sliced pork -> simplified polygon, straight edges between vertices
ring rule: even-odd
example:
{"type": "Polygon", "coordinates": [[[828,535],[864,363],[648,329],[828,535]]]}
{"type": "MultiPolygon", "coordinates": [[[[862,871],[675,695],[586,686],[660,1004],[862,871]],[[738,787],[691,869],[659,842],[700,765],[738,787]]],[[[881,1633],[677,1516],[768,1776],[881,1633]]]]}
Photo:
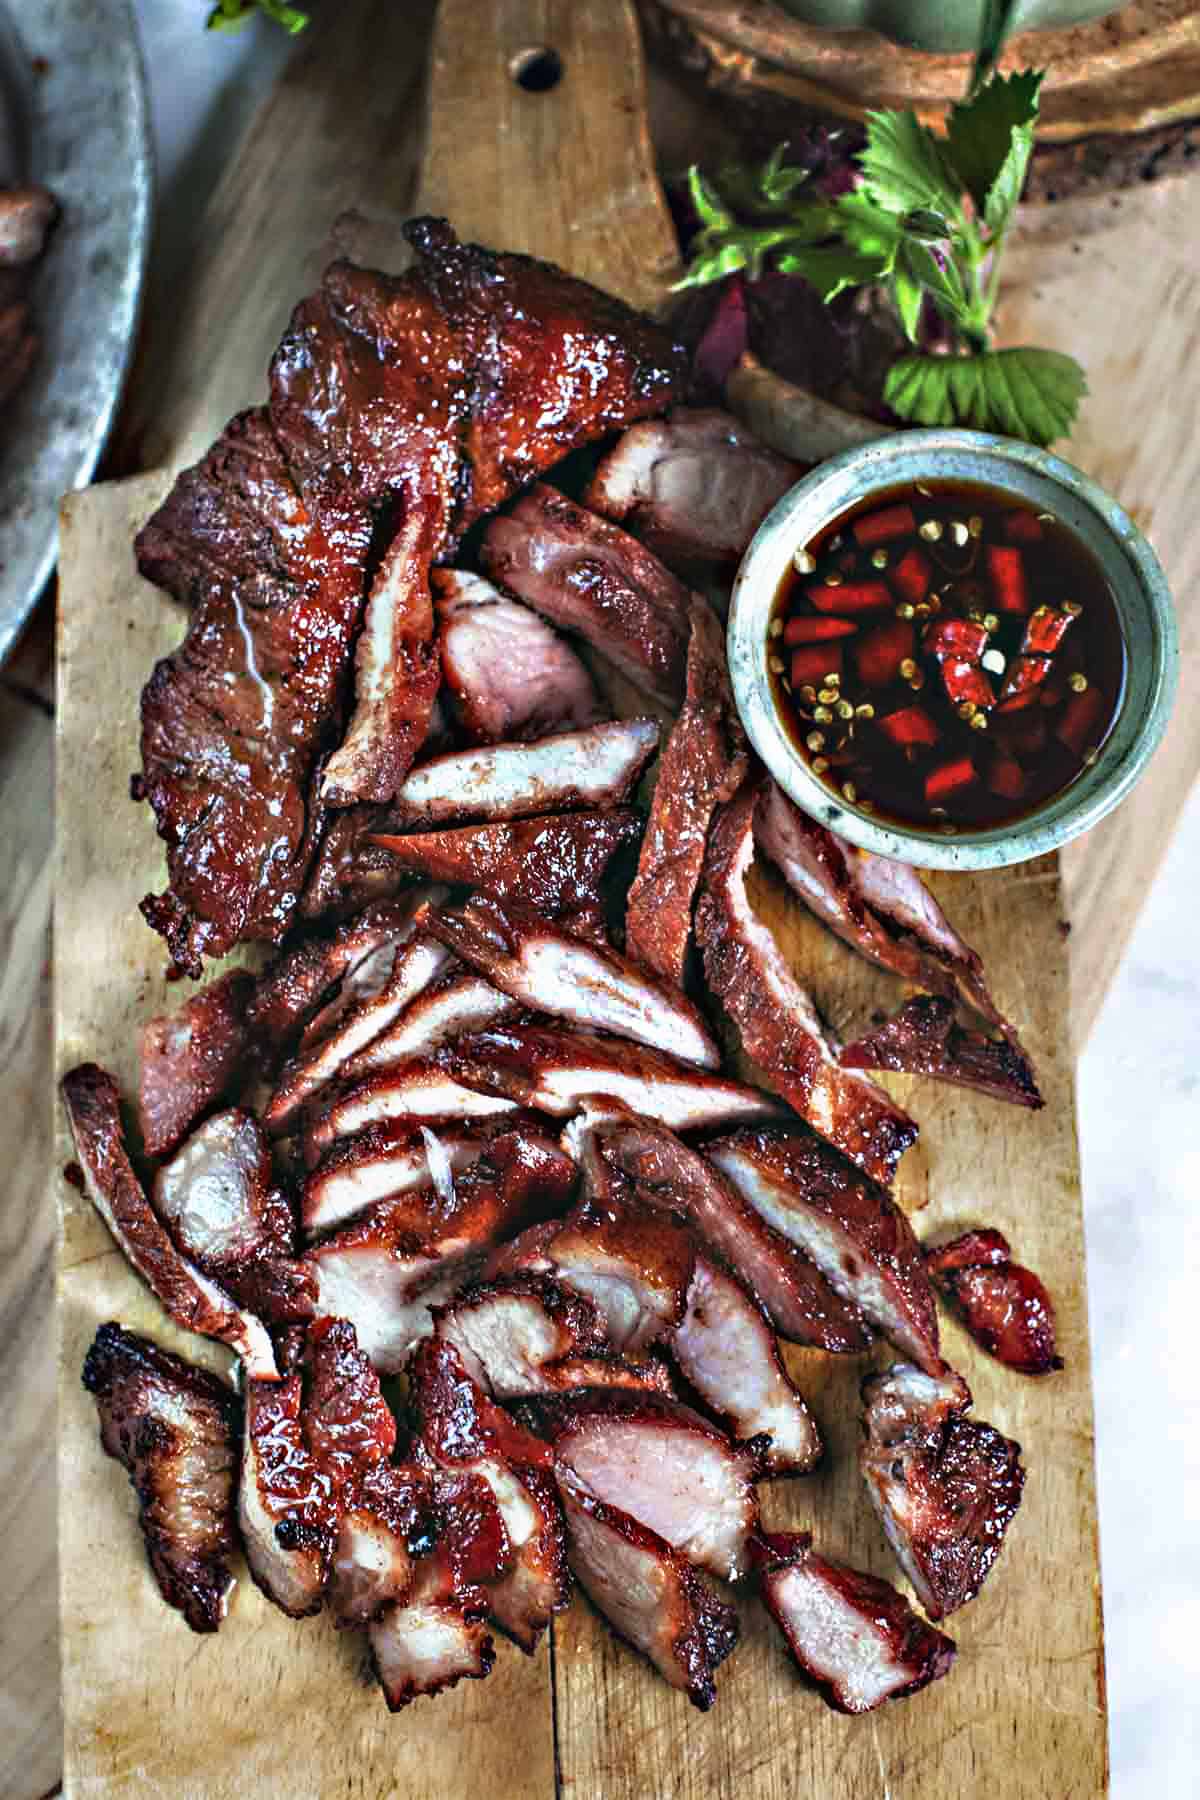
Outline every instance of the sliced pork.
{"type": "Polygon", "coordinates": [[[480,889],[498,899],[518,899],[546,918],[568,914],[597,902],[604,873],[615,852],[636,842],[642,828],[641,815],[629,808],[615,807],[606,811],[585,811],[465,827],[457,829],[400,836],[375,833],[369,842],[387,849],[401,873],[480,889]]]}
{"type": "Polygon", "coordinates": [[[160,1156],[174,1147],[202,1115],[234,1093],[246,1070],[250,1042],[246,1014],[255,986],[254,977],[240,969],[209,983],[174,1014],[150,1019],[142,1029],[138,1110],[143,1144],[148,1156],[160,1156]]]}
{"type": "MultiPolygon", "coordinates": [[[[247,1023],[259,1047],[268,1052],[276,1065],[331,998],[339,1001],[339,1012],[347,1010],[354,1000],[379,990],[391,969],[395,944],[411,935],[412,915],[419,900],[408,898],[371,904],[337,927],[332,936],[311,937],[275,959],[258,979],[246,1011],[247,1023]]],[[[325,1014],[322,1029],[313,1035],[322,1035],[331,1015],[325,1014]]]]}
{"type": "Polygon", "coordinates": [[[626,918],[626,947],[631,956],[677,986],[682,985],[692,924],[693,901],[703,866],[709,827],[716,807],[732,799],[747,773],[747,743],[730,688],[722,627],[709,603],[696,596],[690,603],[685,701],[660,759],[654,795],[636,875],[630,890],[626,918]]]}
{"type": "Polygon", "coordinates": [[[554,1366],[573,1356],[603,1354],[609,1344],[600,1310],[586,1300],[549,1279],[517,1275],[470,1287],[435,1313],[435,1336],[455,1348],[468,1374],[485,1392],[500,1400],[556,1389],[554,1366]]]}
{"type": "Polygon", "coordinates": [[[811,1258],[831,1286],[922,1368],[934,1371],[940,1366],[936,1309],[919,1248],[908,1221],[882,1185],[872,1181],[808,1131],[744,1129],[707,1144],[706,1152],[768,1224],[788,1237],[811,1258]]]}
{"type": "Polygon", "coordinates": [[[454,699],[459,722],[471,742],[533,741],[551,734],[585,727],[609,716],[591,676],[573,649],[536,612],[506,597],[480,575],[443,568],[434,572],[443,674],[454,699]]]}
{"type": "Polygon", "coordinates": [[[860,1450],[860,1467],[891,1547],[930,1619],[939,1620],[976,1597],[992,1567],[1020,1503],[1025,1476],[1018,1445],[987,1424],[965,1417],[971,1398],[965,1383],[948,1369],[933,1377],[903,1363],[863,1382],[864,1440],[860,1450]]]}
{"type": "Polygon", "coordinates": [[[738,563],[767,512],[800,478],[802,467],[770,450],[734,416],[718,409],[676,409],[664,420],[643,421],[629,428],[601,461],[585,495],[585,504],[634,533],[671,566],[714,563],[731,567],[738,563]]]}
{"type": "Polygon", "coordinates": [[[843,1067],[872,1070],[888,1070],[937,1079],[978,1091],[999,1100],[1039,1110],[1044,1104],[1026,1057],[1007,1040],[962,1027],[955,1020],[953,1002],[940,996],[917,995],[904,1002],[894,1015],[841,1051],[840,1058],[843,1067]]]}
{"type": "Polygon", "coordinates": [[[855,1715],[871,1711],[888,1700],[910,1695],[950,1672],[956,1653],[953,1641],[923,1621],[899,1593],[883,1580],[826,1560],[812,1550],[810,1533],[765,1533],[755,1543],[760,1592],[799,1669],[834,1710],[855,1715]]]}
{"type": "Polygon", "coordinates": [[[900,1157],[917,1136],[917,1125],[867,1076],[840,1067],[812,999],[790,970],[769,928],[753,910],[745,885],[754,855],[755,789],[748,787],[718,815],[709,839],[696,924],[707,984],[737,1026],[744,1050],[807,1123],[879,1181],[890,1182],[900,1157]]]}
{"type": "Polygon", "coordinates": [[[507,514],[490,522],[480,555],[489,574],[560,629],[577,633],[643,691],[667,707],[677,705],[684,691],[689,591],[653,554],[627,532],[570,501],[555,488],[539,482],[507,514]]]}
{"type": "Polygon", "coordinates": [[[149,1202],[129,1160],[122,1132],[119,1092],[111,1076],[95,1064],[84,1064],[70,1071],[62,1080],[61,1089],[77,1155],[88,1195],[131,1266],[154,1293],[172,1320],[181,1327],[222,1341],[242,1357],[247,1376],[278,1380],[273,1347],[264,1326],[254,1314],[238,1308],[228,1294],[178,1251],[149,1202]]]}
{"type": "Polygon", "coordinates": [[[708,1710],[716,1700],[715,1671],[737,1644],[739,1629],[736,1611],[715,1597],[689,1563],[661,1537],[615,1505],[605,1504],[567,1477],[559,1482],[568,1535],[568,1554],[572,1572],[598,1610],[619,1636],[648,1658],[672,1687],[682,1690],[700,1711],[708,1710]]]}
{"type": "Polygon", "coordinates": [[[518,1004],[473,971],[463,970],[456,960],[426,989],[410,1001],[393,1026],[349,1059],[341,1072],[346,1079],[355,1081],[412,1059],[424,1058],[458,1037],[486,1029],[521,1012],[518,1004]]]}
{"type": "Polygon", "coordinates": [[[244,1428],[238,1498],[238,1523],[250,1573],[261,1590],[289,1616],[298,1618],[317,1613],[322,1605],[338,1528],[338,1506],[331,1484],[306,1443],[302,1425],[303,1374],[295,1368],[280,1382],[247,1381],[244,1393],[244,1428]]]}
{"type": "Polygon", "coordinates": [[[429,1552],[436,1539],[436,1505],[428,1473],[414,1466],[375,1461],[344,1491],[330,1573],[329,1604],[336,1624],[342,1628],[370,1625],[387,1607],[405,1604],[411,1595],[416,1554],[429,1552]]]}
{"type": "Polygon", "coordinates": [[[479,1118],[492,1118],[517,1110],[515,1103],[466,1088],[449,1076],[435,1059],[418,1059],[393,1066],[353,1087],[334,1100],[305,1130],[305,1151],[311,1167],[337,1139],[349,1138],[373,1124],[460,1123],[479,1118]]]}
{"type": "Polygon", "coordinates": [[[370,1657],[390,1712],[400,1711],[415,1698],[435,1695],[455,1686],[461,1679],[483,1679],[491,1672],[495,1658],[493,1639],[486,1629],[487,1592],[476,1583],[464,1584],[457,1573],[453,1556],[440,1543],[432,1553],[416,1562],[406,1603],[389,1607],[369,1626],[370,1657]]]}
{"type": "Polygon", "coordinates": [[[605,723],[539,740],[533,744],[504,744],[451,753],[433,759],[411,772],[385,815],[393,830],[428,829],[445,824],[523,819],[560,811],[623,806],[630,798],[642,772],[658,745],[659,727],[653,719],[641,718],[605,723]]]}
{"type": "Polygon", "coordinates": [[[697,1009],[681,994],[616,951],[584,941],[517,904],[478,895],[459,910],[442,909],[430,920],[430,930],[455,954],[528,1009],[588,1028],[603,1030],[712,1070],[720,1066],[720,1053],[697,1009]]]}
{"type": "Polygon", "coordinates": [[[101,1325],[83,1364],[82,1383],[96,1399],[103,1448],[124,1466],[139,1499],[139,1519],[151,1566],[163,1597],[197,1633],[215,1631],[223,1620],[234,1579],[229,1567],[237,1546],[234,1503],[237,1474],[237,1399],[223,1382],[115,1323],[101,1325]]]}
{"type": "Polygon", "coordinates": [[[1028,1375],[1045,1375],[1065,1366],[1057,1353],[1054,1308],[1046,1289],[1033,1271],[1013,1261],[1007,1240],[996,1230],[981,1229],[967,1232],[951,1242],[925,1252],[926,1268],[937,1290],[956,1312],[977,1344],[1006,1366],[1028,1375]]]}

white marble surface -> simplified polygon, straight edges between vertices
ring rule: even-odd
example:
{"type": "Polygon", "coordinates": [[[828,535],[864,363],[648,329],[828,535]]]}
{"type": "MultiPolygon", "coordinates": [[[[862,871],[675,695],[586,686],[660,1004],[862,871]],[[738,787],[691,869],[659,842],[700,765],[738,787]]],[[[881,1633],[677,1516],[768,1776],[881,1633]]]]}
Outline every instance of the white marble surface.
{"type": "MultiPolygon", "coordinates": [[[[1079,1094],[1097,1419],[1099,1491],[1108,1657],[1113,1793],[1117,1800],[1194,1800],[1200,1792],[1200,1433],[1192,1368],[1191,1311],[1200,1304],[1200,951],[1200,799],[1195,794],[1079,1067],[1079,1094]]],[[[289,51],[283,34],[260,24],[233,38],[200,31],[195,0],[137,0],[149,74],[162,206],[157,254],[172,270],[184,267],[194,220],[259,98],[268,90],[289,51]]]]}

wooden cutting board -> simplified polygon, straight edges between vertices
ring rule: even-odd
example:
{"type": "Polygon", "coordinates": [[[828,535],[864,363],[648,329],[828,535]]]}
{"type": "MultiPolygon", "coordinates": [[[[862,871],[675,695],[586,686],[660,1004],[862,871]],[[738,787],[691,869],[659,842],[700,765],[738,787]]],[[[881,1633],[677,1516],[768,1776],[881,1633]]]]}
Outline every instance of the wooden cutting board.
{"type": "MultiPolygon", "coordinates": [[[[60,1505],[66,1793],[178,1796],[450,1795],[627,1800],[643,1796],[928,1800],[989,1794],[1068,1800],[1104,1791],[1105,1730],[1084,1264],[1058,865],[1050,860],[975,880],[945,877],[933,884],[959,926],[984,954],[999,995],[1036,1055],[1048,1106],[1035,1116],[926,1084],[893,1082],[923,1126],[898,1191],[924,1236],[983,1221],[1002,1228],[1055,1294],[1066,1372],[1036,1384],[992,1366],[949,1324],[945,1351],[972,1384],[979,1414],[1024,1443],[1029,1474],[1025,1502],[991,1584],[952,1625],[961,1656],[948,1681],[862,1721],[837,1717],[799,1683],[759,1606],[743,1601],[744,1642],[721,1673],[716,1710],[702,1717],[604,1629],[580,1598],[533,1660],[502,1644],[493,1676],[389,1717],[364,1665],[362,1641],[319,1620],[290,1623],[243,1577],[219,1635],[197,1638],[161,1603],[143,1558],[132,1496],[120,1469],[99,1452],[94,1411],[78,1375],[96,1324],[114,1317],[215,1368],[228,1367],[223,1351],[175,1331],[129,1271],[94,1213],[60,1174],[71,1150],[60,1118],[53,1181],[60,1217],[60,1505]]],[[[182,997],[162,980],[161,957],[135,906],[163,871],[146,810],[128,804],[140,686],[153,660],[179,641],[181,614],[134,574],[130,539],[180,464],[204,446],[230,411],[254,398],[283,315],[316,274],[329,215],[357,199],[365,216],[340,225],[339,238],[393,261],[395,217],[406,202],[405,121],[382,110],[355,121],[352,98],[372,59],[395,69],[396,106],[411,107],[428,9],[377,6],[371,37],[325,42],[345,63],[291,87],[290,174],[324,171],[324,181],[246,181],[212,249],[233,292],[240,277],[256,300],[231,318],[210,308],[190,386],[165,398],[159,427],[172,455],[164,472],[74,495],[64,509],[60,602],[56,1020],[58,1072],[86,1057],[103,1061],[133,1091],[140,1021],[182,997]],[[268,250],[272,221],[303,206],[312,220],[310,248],[286,268],[268,250]],[[383,154],[366,168],[347,152],[357,126],[383,154]]],[[[647,146],[639,45],[627,1],[444,0],[437,20],[422,197],[447,211],[463,234],[551,257],[643,304],[660,298],[675,252],[647,146]],[[564,72],[550,91],[526,93],[511,78],[525,50],[555,48],[564,72]]],[[[820,1420],[830,1452],[819,1475],[763,1488],[768,1526],[812,1526],[822,1549],[892,1579],[897,1574],[853,1468],[859,1364],[794,1352],[792,1367],[820,1420]]],[[[758,901],[835,1024],[859,1017],[881,997],[880,978],[761,882],[758,901]]]]}

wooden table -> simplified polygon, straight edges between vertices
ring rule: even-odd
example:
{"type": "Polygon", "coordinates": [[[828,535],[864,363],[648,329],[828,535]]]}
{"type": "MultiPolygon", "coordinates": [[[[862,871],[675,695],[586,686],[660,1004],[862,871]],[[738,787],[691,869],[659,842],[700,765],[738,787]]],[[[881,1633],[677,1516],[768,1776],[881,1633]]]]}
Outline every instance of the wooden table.
{"type": "MultiPolygon", "coordinates": [[[[1200,604],[1194,600],[1200,543],[1190,531],[1189,500],[1200,466],[1191,438],[1200,388],[1191,264],[1200,188],[1167,183],[1119,198],[1033,216],[1015,249],[1002,319],[1005,337],[1069,347],[1087,365],[1093,394],[1069,453],[1118,493],[1152,537],[1180,596],[1185,676],[1176,720],[1136,802],[1064,857],[1072,927],[1072,1023],[1077,1044],[1086,1036],[1200,760],[1200,604]]],[[[48,927],[51,892],[52,677],[50,612],[44,607],[0,681],[0,831],[10,871],[0,896],[3,955],[0,982],[0,1149],[9,1172],[0,1263],[0,1367],[7,1404],[7,1480],[0,1495],[0,1578],[7,1601],[0,1637],[0,1794],[21,1800],[54,1791],[60,1774],[54,1530],[51,1288],[54,1229],[46,1180],[49,1136],[48,927]]],[[[280,220],[282,210],[310,213],[317,192],[324,221],[371,195],[373,209],[394,218],[409,204],[419,138],[427,7],[377,7],[371,31],[317,27],[235,155],[197,230],[197,264],[209,271],[203,294],[150,295],[147,329],[120,443],[140,445],[144,466],[207,442],[226,416],[255,392],[289,302],[311,284],[333,240],[295,251],[306,235],[280,220]],[[242,332],[207,421],[197,421],[188,405],[188,373],[222,336],[210,297],[220,291],[220,267],[241,255],[226,231],[233,215],[260,225],[261,275],[255,296],[261,338],[242,332]],[[354,108],[314,109],[314,69],[340,58],[339,86],[363,98],[354,108]],[[289,144],[287,180],[268,164],[266,144],[289,144]]],[[[656,141],[670,161],[708,141],[683,95],[657,81],[653,90],[656,141]]],[[[342,228],[355,248],[370,248],[371,228],[362,222],[342,228]]]]}

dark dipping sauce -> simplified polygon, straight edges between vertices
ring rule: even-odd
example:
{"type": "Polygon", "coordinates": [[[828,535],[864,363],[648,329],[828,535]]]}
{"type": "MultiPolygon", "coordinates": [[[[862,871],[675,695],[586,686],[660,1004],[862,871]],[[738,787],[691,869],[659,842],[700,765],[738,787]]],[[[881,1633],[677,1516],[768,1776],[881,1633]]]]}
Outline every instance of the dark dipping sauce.
{"type": "Polygon", "coordinates": [[[841,802],[882,817],[947,833],[1004,825],[1024,817],[1069,786],[1098,754],[1119,710],[1125,675],[1125,646],[1111,589],[1093,554],[1054,516],[987,486],[933,480],[873,495],[835,520],[796,554],[773,607],[768,654],[777,709],[801,757],[841,802]]]}

